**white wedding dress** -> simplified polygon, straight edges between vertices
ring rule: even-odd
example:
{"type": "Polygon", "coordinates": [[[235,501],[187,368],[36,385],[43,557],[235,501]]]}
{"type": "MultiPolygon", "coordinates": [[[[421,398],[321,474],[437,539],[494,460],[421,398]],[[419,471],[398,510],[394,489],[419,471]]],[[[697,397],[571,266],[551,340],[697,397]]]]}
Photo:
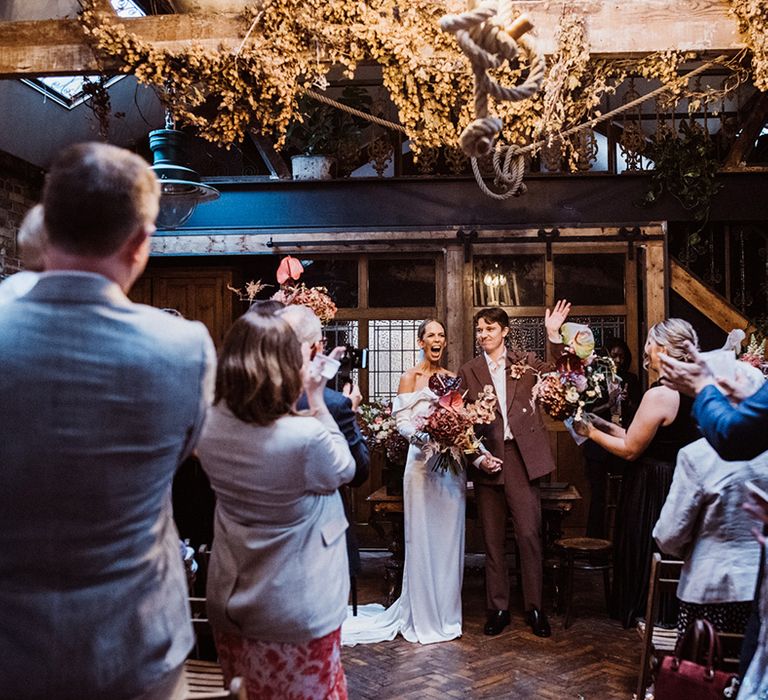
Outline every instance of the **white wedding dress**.
{"type": "MultiPolygon", "coordinates": [[[[408,641],[427,644],[455,639],[462,634],[462,607],[461,600],[465,531],[466,477],[464,473],[432,472],[424,451],[414,444],[410,445],[404,475],[404,514],[405,558],[401,596],[387,609],[377,604],[359,606],[357,616],[352,616],[351,609],[342,627],[342,644],[349,646],[391,640],[399,633],[408,641]]],[[[417,418],[426,414],[437,397],[429,388],[398,395],[393,404],[393,412],[399,432],[409,439],[419,430],[417,418]]]]}

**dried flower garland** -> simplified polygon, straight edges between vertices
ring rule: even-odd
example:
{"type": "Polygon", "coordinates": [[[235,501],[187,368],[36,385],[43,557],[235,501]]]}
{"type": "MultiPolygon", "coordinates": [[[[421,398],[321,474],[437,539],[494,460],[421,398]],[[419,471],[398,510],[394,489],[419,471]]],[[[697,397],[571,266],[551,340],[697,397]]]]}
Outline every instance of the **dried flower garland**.
{"type": "MultiPolygon", "coordinates": [[[[175,51],[161,50],[133,36],[111,17],[98,12],[95,0],[83,0],[81,19],[86,37],[96,54],[121,59],[123,72],[135,74],[139,82],[156,87],[178,123],[194,126],[202,137],[226,146],[241,141],[250,128],[269,136],[282,146],[288,124],[298,115],[297,101],[305,88],[325,82],[328,65],[341,65],[350,79],[359,63],[372,60],[381,66],[383,83],[397,109],[399,120],[409,135],[414,153],[455,144],[459,133],[473,118],[473,86],[468,64],[455,42],[437,26],[440,16],[465,8],[464,0],[413,0],[405,5],[398,0],[352,3],[342,0],[273,0],[243,14],[243,44],[236,50],[211,51],[195,45],[175,51]]],[[[496,104],[496,113],[505,123],[503,138],[507,143],[528,144],[542,138],[559,145],[573,170],[578,168],[578,149],[557,136],[566,128],[598,118],[600,101],[631,73],[671,85],[685,56],[679,52],[663,52],[640,59],[595,60],[590,57],[582,18],[572,11],[564,13],[558,36],[558,45],[542,92],[530,101],[496,104]]],[[[731,0],[735,14],[749,22],[756,69],[765,75],[766,12],[761,0],[731,0]]],[[[518,84],[528,67],[523,63],[499,68],[495,77],[505,84],[518,84]]],[[[677,86],[678,96],[688,94],[688,87],[677,86]]],[[[707,102],[723,95],[709,92],[707,102]]]]}
{"type": "Polygon", "coordinates": [[[763,0],[729,0],[731,13],[738,18],[740,31],[744,34],[747,46],[752,54],[752,68],[755,86],[762,91],[768,90],[768,4],[763,0]]]}

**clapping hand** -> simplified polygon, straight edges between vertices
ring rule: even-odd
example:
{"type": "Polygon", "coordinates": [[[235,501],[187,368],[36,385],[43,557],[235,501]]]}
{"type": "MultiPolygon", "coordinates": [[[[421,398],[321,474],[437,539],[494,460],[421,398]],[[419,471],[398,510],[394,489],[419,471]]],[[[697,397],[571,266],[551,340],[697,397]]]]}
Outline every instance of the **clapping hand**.
{"type": "Polygon", "coordinates": [[[571,307],[570,303],[563,299],[558,301],[551,312],[548,308],[545,311],[545,327],[547,332],[547,336],[550,342],[557,343],[562,342],[562,337],[560,331],[561,327],[567,318],[571,307]]]}
{"type": "Polygon", "coordinates": [[[661,365],[661,375],[660,380],[662,384],[688,396],[696,396],[707,384],[714,384],[715,380],[705,362],[698,353],[695,347],[690,342],[686,340],[685,347],[691,358],[692,362],[684,362],[673,358],[663,353],[658,354],[661,365]]]}
{"type": "Polygon", "coordinates": [[[759,387],[755,385],[754,381],[745,371],[751,369],[748,365],[743,368],[739,366],[745,364],[737,362],[736,365],[735,375],[733,379],[728,379],[724,377],[716,377],[717,385],[728,398],[737,403],[752,395],[759,387]]]}

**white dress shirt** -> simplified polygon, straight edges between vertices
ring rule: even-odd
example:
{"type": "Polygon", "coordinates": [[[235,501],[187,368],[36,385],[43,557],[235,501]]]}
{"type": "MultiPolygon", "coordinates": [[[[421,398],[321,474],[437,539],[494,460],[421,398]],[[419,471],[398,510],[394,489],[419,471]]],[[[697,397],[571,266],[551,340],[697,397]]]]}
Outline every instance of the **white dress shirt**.
{"type": "Polygon", "coordinates": [[[506,364],[506,353],[502,355],[498,362],[494,361],[488,354],[483,352],[490,373],[498,401],[499,409],[503,418],[504,436],[504,440],[512,440],[514,438],[509,425],[507,414],[506,389],[506,378],[505,374],[506,364]]]}

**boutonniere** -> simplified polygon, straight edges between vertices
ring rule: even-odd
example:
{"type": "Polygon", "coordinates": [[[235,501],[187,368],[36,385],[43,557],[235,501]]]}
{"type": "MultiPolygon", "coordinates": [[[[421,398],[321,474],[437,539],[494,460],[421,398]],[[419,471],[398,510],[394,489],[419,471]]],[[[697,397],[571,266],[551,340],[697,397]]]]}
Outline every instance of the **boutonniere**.
{"type": "Polygon", "coordinates": [[[509,372],[511,379],[518,380],[522,377],[525,372],[529,370],[533,371],[533,368],[529,365],[523,360],[520,360],[516,362],[511,364],[509,368],[509,372]]]}

